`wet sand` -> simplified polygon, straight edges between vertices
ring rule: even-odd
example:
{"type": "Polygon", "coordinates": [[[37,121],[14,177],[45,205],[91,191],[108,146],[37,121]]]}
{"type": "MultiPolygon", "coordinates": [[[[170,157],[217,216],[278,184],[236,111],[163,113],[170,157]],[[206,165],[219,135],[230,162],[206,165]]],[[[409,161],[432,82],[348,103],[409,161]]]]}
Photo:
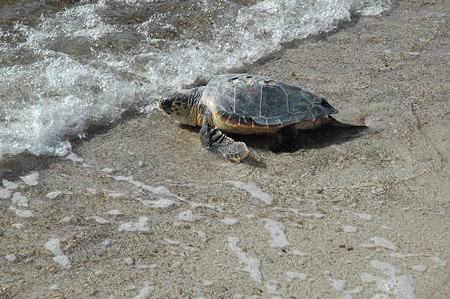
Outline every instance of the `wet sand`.
{"type": "Polygon", "coordinates": [[[449,33],[450,5],[445,1],[402,1],[396,8],[380,17],[359,19],[354,25],[317,39],[291,44],[272,58],[248,68],[249,72],[266,75],[300,86],[329,100],[340,112],[336,117],[341,121],[369,126],[364,132],[327,128],[305,133],[295,150],[273,153],[261,139],[247,140],[253,155],[249,161],[235,166],[201,148],[197,132],[179,127],[159,110],[152,111],[148,116],[131,119],[77,146],[71,160],[57,160],[21,179],[4,181],[0,193],[0,286],[0,298],[424,298],[445,299],[450,293],[449,137],[449,33]]]}

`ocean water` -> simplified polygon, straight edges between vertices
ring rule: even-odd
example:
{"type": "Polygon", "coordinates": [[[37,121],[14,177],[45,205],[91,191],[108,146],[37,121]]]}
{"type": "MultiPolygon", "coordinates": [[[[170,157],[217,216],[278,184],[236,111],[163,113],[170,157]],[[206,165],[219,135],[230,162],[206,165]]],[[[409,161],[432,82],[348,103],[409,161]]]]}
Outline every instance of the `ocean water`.
{"type": "Polygon", "coordinates": [[[107,125],[116,122],[128,111],[147,112],[155,107],[162,93],[191,84],[198,78],[205,78],[250,64],[280,49],[283,43],[330,31],[360,15],[376,15],[391,8],[391,0],[327,0],[201,1],[112,0],[86,1],[0,1],[0,161],[25,152],[35,155],[64,156],[71,152],[71,140],[85,137],[86,132],[90,127],[107,125]]]}

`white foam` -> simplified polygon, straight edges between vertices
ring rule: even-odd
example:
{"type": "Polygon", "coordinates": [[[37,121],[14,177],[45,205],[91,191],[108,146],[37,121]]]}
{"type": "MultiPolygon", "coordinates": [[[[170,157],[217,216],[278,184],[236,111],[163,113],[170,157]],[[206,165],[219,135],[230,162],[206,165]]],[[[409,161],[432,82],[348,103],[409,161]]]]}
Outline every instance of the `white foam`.
{"type": "Polygon", "coordinates": [[[139,199],[139,202],[143,204],[145,206],[153,208],[167,208],[177,203],[176,202],[176,201],[164,198],[161,198],[157,200],[145,200],[139,199]]]}
{"type": "Polygon", "coordinates": [[[29,207],[28,198],[27,198],[20,193],[19,192],[15,192],[12,197],[11,200],[13,205],[14,205],[21,208],[25,208],[29,207]]]}
{"type": "Polygon", "coordinates": [[[199,216],[195,215],[191,210],[185,210],[187,211],[182,211],[179,213],[177,218],[180,220],[189,222],[193,222],[199,219],[199,216]]]}
{"type": "Polygon", "coordinates": [[[371,0],[367,0],[369,1],[363,1],[360,3],[356,3],[356,8],[355,10],[363,15],[370,16],[377,15],[390,8],[392,4],[391,5],[391,0],[381,1],[371,0]]]}
{"type": "Polygon", "coordinates": [[[381,228],[382,228],[389,231],[393,231],[393,228],[389,226],[385,225],[382,225],[381,228]]]}
{"type": "Polygon", "coordinates": [[[184,199],[170,192],[166,187],[162,186],[155,187],[148,185],[145,184],[145,183],[134,180],[133,176],[114,176],[112,177],[118,181],[124,181],[144,190],[149,191],[157,195],[164,196],[174,197],[175,198],[182,201],[186,201],[184,199]]]}
{"type": "Polygon", "coordinates": [[[113,216],[122,215],[122,211],[121,213],[120,210],[116,209],[111,209],[113,210],[109,210],[107,213],[110,215],[115,215],[113,216]]]}
{"type": "MultiPolygon", "coordinates": [[[[280,285],[278,281],[274,279],[268,279],[265,283],[264,285],[268,293],[272,295],[276,295],[279,294],[280,291],[279,290],[280,285]]],[[[272,298],[274,298],[273,296],[272,298]]]]}
{"type": "Polygon", "coordinates": [[[9,190],[13,190],[17,189],[19,185],[6,179],[4,179],[3,178],[2,183],[4,187],[5,188],[9,190]]]}
{"type": "Polygon", "coordinates": [[[223,223],[227,225],[233,225],[238,223],[239,222],[236,218],[232,218],[226,217],[222,220],[222,224],[223,223]]]}
{"type": "Polygon", "coordinates": [[[307,279],[308,278],[308,274],[299,272],[292,271],[288,271],[284,273],[284,275],[287,279],[290,282],[296,279],[303,280],[307,279]]]}
{"type": "Polygon", "coordinates": [[[150,231],[150,228],[148,222],[148,217],[142,216],[140,217],[139,217],[138,221],[134,222],[133,221],[127,222],[121,222],[119,226],[119,231],[150,231]]]}
{"type": "Polygon", "coordinates": [[[374,243],[368,244],[360,244],[361,247],[366,247],[370,248],[375,247],[380,247],[391,250],[395,251],[398,250],[398,246],[392,242],[386,239],[381,237],[376,236],[374,237],[370,237],[372,238],[368,239],[374,243]]]}
{"type": "Polygon", "coordinates": [[[96,189],[94,188],[86,188],[86,191],[93,195],[96,195],[98,193],[96,189]]]}
{"type": "Polygon", "coordinates": [[[18,258],[13,254],[8,254],[4,256],[5,259],[11,262],[13,262],[18,258]]]}
{"type": "Polygon", "coordinates": [[[137,269],[155,269],[159,266],[156,264],[136,264],[135,267],[137,269]]]}
{"type": "Polygon", "coordinates": [[[429,258],[438,265],[438,266],[443,267],[447,266],[448,262],[445,260],[437,256],[433,256],[429,258]]]}
{"type": "Polygon", "coordinates": [[[114,192],[110,192],[106,194],[108,197],[115,198],[120,198],[125,197],[128,195],[122,192],[116,191],[112,191],[114,192]]]}
{"type": "Polygon", "coordinates": [[[104,167],[106,168],[102,168],[101,171],[105,173],[110,174],[114,172],[114,169],[109,167],[104,167]]]}
{"type": "Polygon", "coordinates": [[[207,234],[204,231],[198,230],[193,231],[197,234],[197,239],[201,242],[205,242],[209,239],[208,238],[207,234]]]}
{"type": "Polygon", "coordinates": [[[321,213],[305,213],[301,212],[297,209],[289,209],[297,215],[303,217],[308,218],[312,218],[321,219],[325,217],[325,214],[321,213]]]}
{"type": "Polygon", "coordinates": [[[50,286],[49,285],[49,290],[52,291],[58,291],[60,289],[59,285],[55,284],[54,284],[50,286]]]}
{"type": "Polygon", "coordinates": [[[411,266],[411,269],[419,272],[424,272],[426,271],[428,267],[425,265],[415,265],[411,266]]]}
{"type": "Polygon", "coordinates": [[[208,204],[200,202],[190,202],[190,206],[193,208],[201,207],[203,208],[207,208],[219,211],[223,211],[222,210],[220,207],[210,204],[208,204]]]}
{"type": "Polygon", "coordinates": [[[64,194],[60,191],[55,191],[47,193],[46,198],[47,196],[47,198],[52,200],[57,198],[61,195],[64,194]]]}
{"type": "Polygon", "coordinates": [[[259,283],[263,283],[262,282],[261,263],[259,259],[252,257],[244,253],[241,248],[238,247],[239,238],[235,237],[227,237],[228,245],[231,251],[236,254],[240,262],[244,264],[245,266],[243,270],[249,273],[251,279],[259,283]]]}
{"type": "Polygon", "coordinates": [[[289,242],[284,232],[285,228],[285,227],[282,223],[275,221],[276,220],[266,218],[266,219],[262,220],[265,222],[265,227],[269,232],[271,236],[272,240],[270,242],[270,246],[277,248],[283,248],[289,245],[289,242]]]}
{"type": "Polygon", "coordinates": [[[302,256],[300,257],[307,256],[307,253],[304,252],[297,249],[288,249],[287,253],[291,255],[298,256],[302,256]]]}
{"type": "Polygon", "coordinates": [[[132,257],[127,257],[123,259],[123,262],[127,265],[132,265],[136,262],[135,261],[132,257]]]}
{"type": "Polygon", "coordinates": [[[9,209],[15,213],[18,216],[22,218],[30,218],[34,216],[33,212],[30,210],[23,209],[19,209],[13,206],[12,205],[9,209]]]}
{"type": "Polygon", "coordinates": [[[23,229],[24,225],[23,223],[15,223],[11,225],[18,230],[19,230],[23,229]]]}
{"type": "Polygon", "coordinates": [[[0,199],[7,199],[9,198],[11,194],[10,191],[6,188],[0,187],[0,199]]]}
{"type": "Polygon", "coordinates": [[[143,288],[142,288],[137,296],[133,297],[133,299],[145,299],[150,298],[152,291],[154,291],[154,287],[150,282],[146,281],[144,284],[143,288]]]}
{"type": "Polygon", "coordinates": [[[353,214],[363,220],[367,221],[371,221],[373,218],[373,216],[369,214],[365,213],[355,213],[353,214]]]}
{"type": "Polygon", "coordinates": [[[245,183],[240,181],[234,180],[230,181],[227,182],[231,184],[235,187],[239,189],[247,191],[252,196],[257,198],[263,202],[268,205],[272,204],[273,200],[273,197],[263,191],[255,185],[251,183],[245,183]]]}
{"type": "Polygon", "coordinates": [[[362,281],[366,283],[375,283],[377,291],[381,292],[383,297],[376,297],[379,298],[391,298],[390,295],[395,296],[392,298],[401,299],[415,299],[414,288],[411,280],[408,276],[404,275],[399,275],[399,270],[392,265],[386,262],[382,262],[377,260],[371,260],[371,266],[375,269],[381,271],[384,275],[384,277],[376,276],[369,273],[362,273],[361,276],[362,281]]]}
{"type": "MultiPolygon", "coordinates": [[[[42,32],[35,31],[25,26],[18,26],[28,36],[30,43],[21,45],[26,50],[36,51],[39,58],[36,62],[11,68],[0,69],[0,77],[5,76],[3,84],[17,87],[18,82],[29,81],[18,88],[17,95],[9,100],[8,114],[14,115],[6,126],[0,123],[0,133],[5,137],[4,143],[0,145],[0,158],[5,154],[17,154],[26,150],[37,155],[41,154],[63,156],[71,153],[71,145],[67,138],[78,137],[86,128],[89,120],[92,124],[96,121],[105,123],[117,120],[123,111],[122,103],[128,97],[133,98],[133,93],[130,89],[131,84],[108,72],[104,72],[89,64],[84,64],[76,57],[72,58],[68,55],[52,52],[40,46],[40,42],[46,42],[42,32]],[[28,106],[20,105],[20,97],[27,97],[28,106]],[[38,42],[36,45],[31,42],[35,37],[38,42]]],[[[65,22],[59,19],[62,24],[65,22]]]]}
{"type": "Polygon", "coordinates": [[[71,151],[70,151],[66,157],[64,158],[66,159],[76,163],[81,163],[83,162],[83,158],[82,158],[78,155],[71,151]]]}
{"type": "Polygon", "coordinates": [[[344,291],[346,283],[345,280],[338,279],[334,279],[330,278],[330,282],[334,290],[339,291],[344,291]]]}
{"type": "Polygon", "coordinates": [[[57,15],[53,17],[45,19],[40,25],[40,29],[48,36],[71,36],[92,38],[94,40],[100,38],[109,33],[115,32],[117,28],[112,25],[104,23],[99,15],[95,13],[96,10],[102,8],[105,4],[100,1],[96,4],[86,4],[63,10],[57,13],[57,15]],[[65,22],[60,22],[60,20],[65,20],[65,22]]]}
{"type": "Polygon", "coordinates": [[[407,254],[396,252],[392,252],[388,254],[390,255],[389,256],[396,258],[403,259],[401,258],[416,257],[420,256],[419,254],[407,253],[407,254]]]}
{"type": "Polygon", "coordinates": [[[38,185],[39,172],[31,172],[30,174],[23,176],[19,177],[25,182],[25,184],[32,186],[38,185]]]}
{"type": "Polygon", "coordinates": [[[325,214],[319,213],[298,213],[297,215],[308,218],[312,218],[321,219],[325,217],[325,214]]]}
{"type": "Polygon", "coordinates": [[[70,222],[73,217],[73,215],[69,215],[71,216],[65,216],[62,218],[61,218],[60,222],[62,223],[66,223],[70,222]]]}
{"type": "Polygon", "coordinates": [[[44,245],[46,249],[53,253],[55,255],[53,259],[55,262],[59,264],[62,268],[69,269],[71,268],[71,264],[69,259],[67,255],[64,254],[60,247],[60,240],[57,238],[52,238],[44,245]]]}
{"type": "Polygon", "coordinates": [[[93,216],[88,218],[93,219],[98,223],[101,224],[105,224],[110,223],[110,221],[102,217],[98,216],[93,216]]]}
{"type": "Polygon", "coordinates": [[[349,225],[343,225],[342,227],[344,232],[350,233],[354,233],[357,232],[358,228],[357,230],[357,227],[349,225]]]}
{"type": "Polygon", "coordinates": [[[163,238],[166,243],[170,245],[180,245],[181,242],[177,240],[173,240],[165,237],[166,238],[163,238]]]}

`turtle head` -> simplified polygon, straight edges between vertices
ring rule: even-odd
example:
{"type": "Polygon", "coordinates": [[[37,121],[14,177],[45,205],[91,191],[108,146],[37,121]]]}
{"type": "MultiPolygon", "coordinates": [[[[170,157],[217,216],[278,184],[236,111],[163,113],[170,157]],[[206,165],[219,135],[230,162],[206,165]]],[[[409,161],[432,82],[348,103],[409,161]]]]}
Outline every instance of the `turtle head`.
{"type": "Polygon", "coordinates": [[[197,88],[186,94],[180,93],[172,93],[166,94],[160,102],[159,107],[168,114],[170,115],[182,124],[186,125],[195,126],[202,126],[202,117],[203,111],[200,101],[202,91],[197,88]]]}

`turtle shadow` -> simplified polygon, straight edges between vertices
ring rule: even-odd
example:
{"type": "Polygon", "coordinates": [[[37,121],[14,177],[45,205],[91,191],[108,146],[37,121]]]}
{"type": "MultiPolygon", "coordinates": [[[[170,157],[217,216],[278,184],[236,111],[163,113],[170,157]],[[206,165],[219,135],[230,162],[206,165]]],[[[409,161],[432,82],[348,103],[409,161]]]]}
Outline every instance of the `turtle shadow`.
{"type": "Polygon", "coordinates": [[[365,126],[348,125],[345,127],[326,126],[314,129],[295,131],[289,128],[283,129],[273,136],[234,136],[235,139],[244,142],[250,147],[267,150],[269,150],[275,153],[291,153],[300,150],[317,149],[327,147],[331,145],[342,144],[360,137],[371,132],[370,128],[365,126]]]}
{"type": "Polygon", "coordinates": [[[369,129],[367,126],[356,126],[350,125],[347,127],[342,127],[326,126],[315,129],[301,131],[295,134],[288,134],[286,137],[285,132],[281,132],[282,136],[282,142],[278,144],[276,143],[270,146],[271,150],[276,153],[287,152],[295,152],[301,149],[317,149],[345,143],[353,140],[362,136],[364,132],[368,133],[369,129]]]}

